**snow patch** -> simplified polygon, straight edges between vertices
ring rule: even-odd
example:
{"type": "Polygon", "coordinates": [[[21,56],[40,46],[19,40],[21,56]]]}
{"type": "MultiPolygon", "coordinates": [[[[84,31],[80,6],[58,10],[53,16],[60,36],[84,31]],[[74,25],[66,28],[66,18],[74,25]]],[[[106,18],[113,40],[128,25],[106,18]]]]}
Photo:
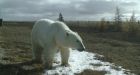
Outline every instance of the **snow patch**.
{"type": "MultiPolygon", "coordinates": [[[[44,74],[45,75],[52,75],[56,74],[61,75],[74,75],[76,73],[80,73],[86,69],[89,69],[95,71],[93,70],[100,71],[106,71],[106,74],[104,75],[128,75],[124,73],[126,72],[124,71],[127,71],[120,66],[118,66],[119,70],[117,70],[111,67],[114,66],[113,64],[108,62],[104,62],[100,60],[97,60],[95,56],[96,56],[96,54],[88,52],[82,51],[84,52],[80,52],[76,50],[70,50],[70,56],[69,61],[70,67],[68,67],[60,66],[61,63],[60,60],[61,60],[60,55],[60,53],[57,53],[55,57],[55,60],[60,62],[60,63],[53,63],[53,65],[54,69],[50,70],[46,70],[44,74]]],[[[133,75],[135,74],[130,74],[133,75]]]]}

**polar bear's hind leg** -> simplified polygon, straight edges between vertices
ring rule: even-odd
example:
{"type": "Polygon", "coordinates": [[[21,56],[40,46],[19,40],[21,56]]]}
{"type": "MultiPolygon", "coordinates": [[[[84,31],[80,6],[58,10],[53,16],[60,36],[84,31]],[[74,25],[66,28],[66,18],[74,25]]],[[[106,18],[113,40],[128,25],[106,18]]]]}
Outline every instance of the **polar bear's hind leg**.
{"type": "Polygon", "coordinates": [[[44,51],[43,54],[43,59],[44,63],[43,63],[45,67],[45,68],[50,69],[52,69],[53,65],[52,67],[54,61],[54,57],[57,52],[57,49],[55,47],[47,46],[46,47],[43,51],[44,51]]]}
{"type": "Polygon", "coordinates": [[[42,51],[43,51],[41,47],[33,45],[33,60],[36,62],[41,63],[42,61],[42,51]]]}

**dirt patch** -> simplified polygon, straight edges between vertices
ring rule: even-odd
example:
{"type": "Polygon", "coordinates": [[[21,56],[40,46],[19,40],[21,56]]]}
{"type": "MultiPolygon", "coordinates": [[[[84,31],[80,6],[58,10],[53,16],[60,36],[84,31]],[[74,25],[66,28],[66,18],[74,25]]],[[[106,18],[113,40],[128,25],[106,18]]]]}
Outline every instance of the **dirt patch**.
{"type": "Polygon", "coordinates": [[[88,69],[84,70],[82,73],[76,74],[74,75],[105,75],[106,73],[106,71],[95,71],[88,69]]]}

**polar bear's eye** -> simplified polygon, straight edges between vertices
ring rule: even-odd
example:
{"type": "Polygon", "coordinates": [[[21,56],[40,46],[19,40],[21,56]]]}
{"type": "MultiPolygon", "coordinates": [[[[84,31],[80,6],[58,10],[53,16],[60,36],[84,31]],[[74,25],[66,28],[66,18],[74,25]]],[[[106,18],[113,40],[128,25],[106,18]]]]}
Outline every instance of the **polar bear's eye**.
{"type": "Polygon", "coordinates": [[[76,42],[79,42],[79,40],[76,40],[76,42]]]}

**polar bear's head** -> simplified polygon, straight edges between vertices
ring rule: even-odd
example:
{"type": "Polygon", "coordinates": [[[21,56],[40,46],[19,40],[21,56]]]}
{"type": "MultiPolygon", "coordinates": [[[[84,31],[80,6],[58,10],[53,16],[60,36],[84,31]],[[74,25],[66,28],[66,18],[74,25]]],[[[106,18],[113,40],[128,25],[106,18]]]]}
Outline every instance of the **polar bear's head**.
{"type": "Polygon", "coordinates": [[[85,47],[81,38],[78,34],[78,33],[71,31],[66,31],[65,34],[63,42],[62,40],[61,43],[64,47],[75,49],[79,49],[77,50],[81,51],[85,50],[85,47]]]}

